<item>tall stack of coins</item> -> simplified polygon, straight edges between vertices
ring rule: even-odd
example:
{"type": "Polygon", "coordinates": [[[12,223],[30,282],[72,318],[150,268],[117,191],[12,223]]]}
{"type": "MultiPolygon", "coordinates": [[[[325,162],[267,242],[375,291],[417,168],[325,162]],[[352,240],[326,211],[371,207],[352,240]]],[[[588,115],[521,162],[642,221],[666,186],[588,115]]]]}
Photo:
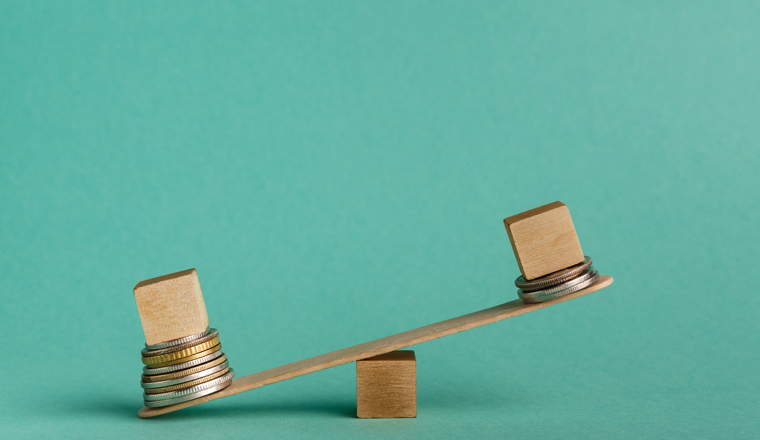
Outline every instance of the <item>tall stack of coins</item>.
{"type": "Polygon", "coordinates": [[[224,389],[231,384],[234,372],[221,349],[218,330],[208,327],[205,332],[153,345],[147,345],[142,351],[142,361],[145,365],[141,381],[141,385],[144,390],[144,399],[146,407],[161,407],[196,399],[224,389]]]}
{"type": "Polygon", "coordinates": [[[556,272],[528,281],[522,275],[515,280],[518,295],[525,303],[535,303],[557,298],[576,292],[592,285],[599,279],[599,274],[592,265],[592,258],[585,256],[584,262],[556,272]]]}

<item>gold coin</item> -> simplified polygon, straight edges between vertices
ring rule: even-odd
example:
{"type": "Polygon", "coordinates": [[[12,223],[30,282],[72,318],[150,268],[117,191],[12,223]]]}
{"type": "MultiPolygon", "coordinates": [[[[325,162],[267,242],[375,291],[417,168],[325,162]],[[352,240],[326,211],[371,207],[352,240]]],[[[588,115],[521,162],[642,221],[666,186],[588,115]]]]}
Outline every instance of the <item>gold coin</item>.
{"type": "Polygon", "coordinates": [[[177,378],[197,373],[220,364],[227,360],[226,355],[223,354],[218,358],[197,366],[181,370],[175,372],[158,375],[142,375],[142,381],[146,383],[153,382],[158,382],[177,378]]]}
{"type": "Polygon", "coordinates": [[[215,352],[221,349],[221,344],[219,344],[207,350],[181,358],[172,360],[158,364],[149,365],[148,368],[159,368],[178,364],[197,359],[215,352]]]}
{"type": "Polygon", "coordinates": [[[157,388],[144,389],[143,391],[147,394],[157,394],[174,391],[187,388],[193,387],[217,378],[222,376],[230,371],[228,366],[227,368],[207,376],[194,380],[180,384],[165,387],[157,388]]]}
{"type": "Polygon", "coordinates": [[[145,364],[150,366],[164,363],[189,356],[208,349],[220,343],[218,336],[208,341],[178,351],[155,356],[143,356],[141,361],[145,364]]]}

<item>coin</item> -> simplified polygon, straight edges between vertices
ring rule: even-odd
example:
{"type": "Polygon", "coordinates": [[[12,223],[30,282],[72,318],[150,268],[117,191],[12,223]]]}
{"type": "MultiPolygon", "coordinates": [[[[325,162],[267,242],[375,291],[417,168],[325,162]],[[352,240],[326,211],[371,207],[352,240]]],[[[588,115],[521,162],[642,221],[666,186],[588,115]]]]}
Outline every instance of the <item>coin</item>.
{"type": "Polygon", "coordinates": [[[208,355],[182,363],[164,367],[149,367],[147,366],[143,367],[143,374],[150,376],[174,372],[188,368],[198,366],[224,355],[221,351],[214,351],[208,355]]]}
{"type": "Polygon", "coordinates": [[[225,360],[225,361],[218,364],[210,366],[203,370],[166,380],[151,382],[147,382],[141,381],[142,388],[158,388],[175,385],[187,382],[207,376],[222,370],[229,366],[229,362],[225,360]]]}
{"type": "Polygon", "coordinates": [[[161,363],[150,365],[152,367],[163,367],[170,366],[186,362],[192,360],[197,359],[212,353],[221,349],[221,343],[209,349],[192,355],[161,363]]]}
{"type": "Polygon", "coordinates": [[[226,355],[223,354],[215,359],[198,365],[197,366],[165,374],[151,375],[147,375],[143,374],[141,378],[141,383],[161,382],[183,377],[204,371],[227,361],[226,355]]]}
{"type": "Polygon", "coordinates": [[[177,390],[180,390],[199,385],[213,380],[225,374],[230,370],[227,366],[225,368],[203,377],[183,383],[159,388],[148,388],[144,389],[144,394],[158,394],[165,393],[177,390]]]}
{"type": "Polygon", "coordinates": [[[556,285],[574,278],[585,271],[592,265],[592,258],[585,255],[584,262],[552,273],[536,279],[528,281],[521,274],[515,281],[515,285],[524,292],[539,290],[556,285]]]}
{"type": "Polygon", "coordinates": [[[219,334],[218,330],[214,329],[209,329],[208,334],[199,338],[195,340],[174,346],[168,348],[157,350],[150,350],[146,348],[142,350],[142,355],[145,357],[150,357],[178,351],[182,350],[186,348],[194,346],[212,339],[219,334]]]}
{"type": "Polygon", "coordinates": [[[147,407],[162,407],[199,398],[224,389],[230,385],[235,373],[229,366],[229,361],[222,351],[218,330],[208,327],[204,332],[154,345],[146,345],[141,351],[141,358],[144,364],[141,380],[144,402],[147,407]]]}
{"type": "Polygon", "coordinates": [[[534,295],[538,292],[533,292],[526,294],[520,296],[523,301],[527,303],[536,303],[558,298],[580,291],[592,285],[597,282],[600,276],[598,272],[594,270],[591,277],[582,282],[568,288],[567,289],[552,293],[543,295],[534,295]]]}
{"type": "Polygon", "coordinates": [[[232,382],[231,378],[227,381],[207,389],[190,394],[175,398],[156,401],[144,401],[146,407],[163,407],[196,399],[222,390],[228,387],[232,382]]]}
{"type": "Polygon", "coordinates": [[[146,402],[151,401],[155,401],[168,399],[172,399],[189,395],[190,394],[210,388],[230,380],[234,375],[234,370],[230,368],[228,373],[221,377],[190,388],[158,394],[143,394],[144,399],[146,402]]]}
{"type": "Polygon", "coordinates": [[[569,280],[559,284],[539,290],[535,290],[528,292],[523,291],[522,289],[518,289],[518,295],[527,295],[531,294],[542,295],[540,294],[546,295],[561,291],[566,289],[586,280],[591,277],[591,275],[594,270],[593,265],[584,272],[569,280]]]}
{"type": "Polygon", "coordinates": [[[148,350],[157,350],[166,348],[192,341],[200,338],[210,333],[210,329],[208,327],[205,331],[197,334],[191,335],[173,340],[152,345],[144,344],[148,350]]]}
{"type": "Polygon", "coordinates": [[[163,364],[170,361],[173,361],[187,357],[206,350],[219,344],[219,338],[218,335],[212,339],[175,352],[167,353],[156,356],[143,356],[142,359],[143,363],[147,365],[154,365],[163,364]]]}

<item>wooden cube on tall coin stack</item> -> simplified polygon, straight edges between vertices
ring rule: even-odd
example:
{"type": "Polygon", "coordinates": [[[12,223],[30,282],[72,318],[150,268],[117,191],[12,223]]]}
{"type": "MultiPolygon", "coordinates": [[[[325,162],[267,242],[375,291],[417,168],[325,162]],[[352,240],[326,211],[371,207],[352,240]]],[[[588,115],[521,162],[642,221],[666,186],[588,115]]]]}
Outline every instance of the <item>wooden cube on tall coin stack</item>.
{"type": "Polygon", "coordinates": [[[197,273],[195,268],[139,282],[134,288],[134,295],[148,346],[204,332],[209,325],[209,321],[197,273]]]}

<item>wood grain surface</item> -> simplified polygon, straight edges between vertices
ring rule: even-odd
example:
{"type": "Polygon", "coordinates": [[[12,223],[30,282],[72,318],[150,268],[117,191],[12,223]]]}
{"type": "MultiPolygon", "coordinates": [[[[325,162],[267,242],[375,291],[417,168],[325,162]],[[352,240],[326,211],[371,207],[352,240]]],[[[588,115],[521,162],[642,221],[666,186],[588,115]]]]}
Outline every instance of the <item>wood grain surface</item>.
{"type": "Polygon", "coordinates": [[[584,255],[580,244],[567,206],[563,203],[558,201],[532,209],[504,219],[504,224],[508,234],[520,271],[527,280],[532,280],[579,263],[584,262],[584,255]]]}
{"type": "Polygon", "coordinates": [[[139,282],[133,289],[135,299],[146,339],[147,344],[152,345],[203,332],[208,327],[209,321],[196,269],[187,270],[139,282]]]}
{"type": "Polygon", "coordinates": [[[138,413],[140,417],[146,418],[160,415],[282,381],[340,365],[368,358],[442,337],[528,313],[573,299],[602,289],[612,284],[613,278],[604,274],[595,284],[577,292],[560,298],[540,303],[526,304],[519,299],[486,309],[361,344],[291,363],[267,370],[234,379],[230,386],[219,392],[187,402],[159,408],[142,408],[138,413]]]}
{"type": "Polygon", "coordinates": [[[397,350],[392,352],[356,361],[357,413],[357,418],[412,418],[417,416],[416,361],[414,350],[397,350]]]}

